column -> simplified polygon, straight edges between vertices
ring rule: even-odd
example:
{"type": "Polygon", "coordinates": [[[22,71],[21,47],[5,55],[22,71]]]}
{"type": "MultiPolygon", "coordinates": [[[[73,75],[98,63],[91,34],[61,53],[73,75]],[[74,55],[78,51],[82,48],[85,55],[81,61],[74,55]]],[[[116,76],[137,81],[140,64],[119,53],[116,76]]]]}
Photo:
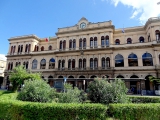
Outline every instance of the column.
{"type": "Polygon", "coordinates": [[[101,68],[101,54],[98,54],[98,68],[101,68]]]}
{"type": "Polygon", "coordinates": [[[65,64],[65,69],[68,69],[68,57],[66,55],[65,64]]]}
{"type": "Polygon", "coordinates": [[[124,57],[124,67],[128,67],[128,58],[124,57]]]}
{"type": "Polygon", "coordinates": [[[55,63],[55,69],[58,69],[58,56],[56,56],[55,60],[56,58],[55,63]]]}
{"type": "Polygon", "coordinates": [[[138,57],[138,66],[143,66],[142,57],[138,57]]]}
{"type": "Polygon", "coordinates": [[[89,64],[90,60],[89,59],[89,55],[87,55],[86,63],[86,67],[89,68],[89,64]]]}
{"type": "Polygon", "coordinates": [[[100,33],[98,33],[97,40],[98,48],[101,48],[101,37],[100,33]]]}
{"type": "Polygon", "coordinates": [[[158,65],[159,64],[158,60],[159,62],[157,54],[157,50],[154,50],[155,54],[155,56],[154,65],[158,65]]]}
{"type": "Polygon", "coordinates": [[[86,40],[86,49],[90,49],[90,39],[89,35],[87,35],[86,40]]]}
{"type": "Polygon", "coordinates": [[[113,57],[113,53],[111,53],[110,63],[110,67],[115,67],[114,62],[115,64],[115,61],[113,57]]]}
{"type": "Polygon", "coordinates": [[[56,51],[59,51],[60,42],[58,38],[57,40],[57,46],[56,51]]]}
{"type": "Polygon", "coordinates": [[[69,50],[69,37],[67,37],[66,42],[66,50],[69,50]]]}
{"type": "Polygon", "coordinates": [[[77,35],[76,46],[76,50],[80,49],[79,48],[79,39],[80,39],[77,35]]]}
{"type": "Polygon", "coordinates": [[[76,56],[75,63],[75,68],[78,69],[78,56],[76,56]]]}

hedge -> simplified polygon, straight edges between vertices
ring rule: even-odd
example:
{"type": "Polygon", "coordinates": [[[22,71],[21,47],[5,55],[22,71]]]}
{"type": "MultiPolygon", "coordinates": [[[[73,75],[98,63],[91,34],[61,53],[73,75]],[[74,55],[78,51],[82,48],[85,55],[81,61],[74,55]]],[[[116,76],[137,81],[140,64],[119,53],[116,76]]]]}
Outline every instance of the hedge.
{"type": "Polygon", "coordinates": [[[158,103],[152,103],[148,104],[110,104],[109,107],[109,113],[111,116],[111,117],[121,120],[160,120],[160,104],[158,103]]]}
{"type": "Polygon", "coordinates": [[[105,105],[97,104],[69,104],[51,103],[44,103],[26,102],[18,101],[14,100],[12,101],[8,101],[0,100],[0,108],[3,108],[1,109],[0,110],[0,119],[3,120],[3,119],[8,120],[10,119],[15,120],[51,120],[49,119],[56,120],[84,120],[102,120],[106,118],[106,112],[107,108],[105,105]]]}
{"type": "Polygon", "coordinates": [[[160,103],[160,97],[154,96],[129,96],[130,99],[132,103],[160,103]]]}

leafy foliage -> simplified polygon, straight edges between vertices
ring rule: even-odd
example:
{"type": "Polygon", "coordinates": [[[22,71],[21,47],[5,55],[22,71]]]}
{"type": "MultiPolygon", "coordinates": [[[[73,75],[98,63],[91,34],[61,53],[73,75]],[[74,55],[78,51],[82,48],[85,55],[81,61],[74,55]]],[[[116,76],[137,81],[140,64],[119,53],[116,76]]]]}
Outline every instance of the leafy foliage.
{"type": "Polygon", "coordinates": [[[74,87],[74,90],[71,84],[65,83],[64,88],[64,92],[60,94],[59,93],[58,102],[63,103],[75,103],[84,102],[87,98],[87,96],[84,91],[79,90],[77,87],[74,87]]]}
{"type": "Polygon", "coordinates": [[[132,103],[160,103],[160,97],[154,96],[129,96],[130,99],[132,103]]]}
{"type": "Polygon", "coordinates": [[[160,104],[156,103],[152,103],[148,104],[111,104],[109,105],[109,109],[110,115],[116,119],[121,120],[160,120],[160,104]]]}
{"type": "Polygon", "coordinates": [[[18,100],[26,101],[37,102],[51,102],[55,96],[55,92],[57,92],[47,84],[46,81],[40,80],[29,80],[27,81],[23,81],[25,82],[24,86],[20,92],[19,93],[17,97],[18,100]]]}
{"type": "Polygon", "coordinates": [[[12,85],[13,86],[12,91],[15,91],[13,92],[17,91],[18,87],[25,82],[23,81],[25,80],[36,80],[34,79],[39,80],[41,80],[41,76],[40,73],[35,73],[27,72],[26,69],[25,70],[23,66],[17,66],[17,68],[16,66],[10,74],[9,80],[11,81],[12,85]]]}
{"type": "Polygon", "coordinates": [[[129,99],[128,98],[126,94],[127,93],[127,89],[124,82],[119,79],[115,79],[114,81],[109,82],[106,80],[100,79],[102,80],[98,79],[98,80],[95,79],[94,81],[90,83],[88,87],[89,91],[88,96],[91,101],[95,103],[102,103],[106,104],[113,103],[123,103],[128,102],[129,99]]]}

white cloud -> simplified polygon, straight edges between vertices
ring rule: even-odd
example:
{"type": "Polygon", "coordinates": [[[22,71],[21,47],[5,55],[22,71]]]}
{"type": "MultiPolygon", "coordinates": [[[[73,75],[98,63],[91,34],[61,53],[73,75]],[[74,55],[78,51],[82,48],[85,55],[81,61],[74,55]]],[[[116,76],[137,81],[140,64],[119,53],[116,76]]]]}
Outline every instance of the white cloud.
{"type": "Polygon", "coordinates": [[[5,62],[7,58],[4,56],[6,55],[0,54],[0,60],[5,60],[5,62]]]}
{"type": "MultiPolygon", "coordinates": [[[[160,3],[159,5],[156,3],[160,2],[160,0],[109,0],[116,6],[119,4],[117,3],[121,3],[125,5],[133,8],[133,12],[130,18],[132,19],[134,18],[138,18],[141,23],[143,24],[151,17],[158,17],[160,14],[160,3]]],[[[100,0],[103,1],[107,1],[105,0],[100,0]]]]}

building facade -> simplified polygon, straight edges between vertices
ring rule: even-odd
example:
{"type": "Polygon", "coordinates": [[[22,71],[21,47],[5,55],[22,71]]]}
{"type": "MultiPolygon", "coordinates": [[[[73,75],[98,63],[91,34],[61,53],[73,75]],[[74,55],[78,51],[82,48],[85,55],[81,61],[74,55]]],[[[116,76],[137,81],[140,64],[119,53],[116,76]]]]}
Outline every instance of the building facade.
{"type": "Polygon", "coordinates": [[[136,78],[143,79],[141,82],[137,81],[126,81],[126,85],[129,89],[134,86],[137,92],[140,88],[146,90],[151,90],[155,89],[151,82],[149,82],[148,77],[151,76],[160,77],[160,56],[160,18],[157,17],[148,19],[148,20],[144,26],[133,27],[122,29],[115,29],[115,25],[112,25],[112,21],[108,21],[95,23],[90,22],[84,17],[79,20],[77,24],[73,26],[62,28],[58,28],[58,32],[57,32],[55,37],[50,37],[48,43],[45,38],[40,38],[35,35],[32,35],[13,37],[8,40],[10,44],[9,49],[7,56],[7,66],[5,72],[5,77],[3,82],[3,86],[6,86],[9,82],[9,72],[16,66],[20,64],[25,66],[25,68],[30,70],[33,72],[41,72],[44,79],[48,79],[51,86],[57,86],[62,84],[59,79],[67,78],[67,81],[81,88],[85,85],[86,88],[89,80],[87,82],[87,78],[101,77],[116,78],[114,77],[121,78],[132,79],[136,78]],[[86,79],[84,84],[84,80],[86,79]]]}
{"type": "Polygon", "coordinates": [[[0,58],[0,88],[3,83],[4,76],[4,72],[6,68],[6,59],[1,57],[0,58]]]}

